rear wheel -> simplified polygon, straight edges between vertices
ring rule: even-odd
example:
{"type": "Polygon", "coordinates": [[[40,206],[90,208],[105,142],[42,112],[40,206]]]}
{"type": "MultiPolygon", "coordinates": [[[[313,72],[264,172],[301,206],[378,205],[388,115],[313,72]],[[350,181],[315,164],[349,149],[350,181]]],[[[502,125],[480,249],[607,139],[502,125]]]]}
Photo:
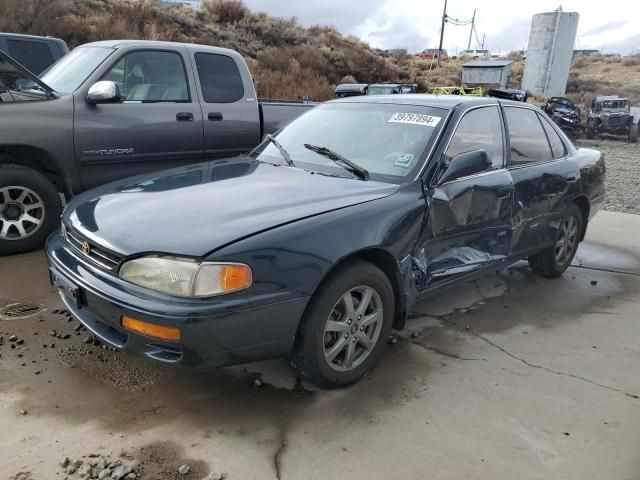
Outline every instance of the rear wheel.
{"type": "Polygon", "coordinates": [[[639,134],[639,125],[637,124],[633,124],[630,126],[629,137],[629,141],[632,143],[637,143],[639,134]]]}
{"type": "Polygon", "coordinates": [[[23,252],[40,248],[44,243],[48,235],[58,226],[61,209],[61,201],[55,186],[38,172],[27,167],[11,164],[0,164],[0,255],[23,252]]]}
{"type": "Polygon", "coordinates": [[[592,139],[595,137],[595,133],[593,129],[589,127],[587,127],[586,131],[586,135],[587,139],[592,139]]]}
{"type": "Polygon", "coordinates": [[[343,387],[356,382],[374,366],[381,354],[392,326],[394,311],[394,298],[393,289],[386,275],[378,268],[368,262],[353,260],[338,269],[328,277],[312,299],[302,322],[291,358],[291,364],[303,378],[318,386],[325,388],[343,387]]]}
{"type": "Polygon", "coordinates": [[[532,270],[537,274],[547,278],[555,278],[561,276],[571,263],[576,253],[581,235],[583,222],[582,213],[576,204],[568,208],[559,224],[556,241],[554,245],[528,258],[529,264],[532,270]]]}

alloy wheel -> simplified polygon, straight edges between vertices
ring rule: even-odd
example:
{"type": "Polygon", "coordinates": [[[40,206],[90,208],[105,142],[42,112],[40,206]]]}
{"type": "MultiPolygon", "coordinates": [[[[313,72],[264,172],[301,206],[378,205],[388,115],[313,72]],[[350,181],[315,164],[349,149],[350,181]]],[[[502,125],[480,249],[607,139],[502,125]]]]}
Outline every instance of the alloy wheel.
{"type": "Polygon", "coordinates": [[[577,246],[578,240],[578,220],[573,216],[569,216],[568,218],[564,219],[560,227],[559,236],[555,246],[555,255],[557,264],[562,266],[571,259],[574,252],[577,246]]]}
{"type": "Polygon", "coordinates": [[[324,344],[324,356],[327,363],[333,370],[344,372],[354,370],[367,359],[378,342],[384,319],[382,301],[380,296],[374,288],[367,286],[358,286],[345,293],[334,306],[327,320],[324,330],[323,340],[324,344]]]}
{"type": "Polygon", "coordinates": [[[45,211],[44,204],[39,195],[29,188],[21,186],[8,186],[0,188],[0,240],[21,240],[30,236],[40,228],[45,216],[45,211]]]}

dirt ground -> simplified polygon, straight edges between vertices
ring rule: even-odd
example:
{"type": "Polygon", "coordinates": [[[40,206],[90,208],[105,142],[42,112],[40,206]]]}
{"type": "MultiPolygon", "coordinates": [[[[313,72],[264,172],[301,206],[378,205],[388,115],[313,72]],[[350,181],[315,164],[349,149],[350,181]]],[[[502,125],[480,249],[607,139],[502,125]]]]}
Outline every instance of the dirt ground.
{"type": "Polygon", "coordinates": [[[640,214],[640,143],[635,144],[629,143],[622,137],[603,136],[593,140],[579,139],[576,145],[602,151],[605,155],[606,167],[607,195],[606,210],[615,211],[626,213],[640,214]]]}
{"type": "Polygon", "coordinates": [[[539,279],[522,263],[419,304],[408,326],[386,350],[380,365],[362,382],[346,390],[320,391],[298,383],[283,360],[278,360],[213,371],[178,370],[85,342],[87,335],[66,313],[49,283],[43,252],[0,258],[0,307],[19,303],[26,317],[0,316],[0,479],[25,480],[77,479],[79,469],[92,464],[115,470],[120,462],[142,479],[263,479],[392,478],[423,479],[640,479],[640,374],[640,322],[640,249],[634,240],[640,233],[640,216],[601,212],[594,222],[574,264],[561,280],[539,279]],[[64,458],[78,471],[70,474],[64,458]]]}

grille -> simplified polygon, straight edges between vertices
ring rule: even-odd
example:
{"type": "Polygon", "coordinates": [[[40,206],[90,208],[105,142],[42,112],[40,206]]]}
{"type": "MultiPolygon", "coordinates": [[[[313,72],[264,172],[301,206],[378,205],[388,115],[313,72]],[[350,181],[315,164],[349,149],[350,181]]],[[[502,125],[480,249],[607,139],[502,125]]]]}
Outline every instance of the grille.
{"type": "Polygon", "coordinates": [[[75,252],[80,254],[82,258],[86,258],[99,267],[110,272],[116,272],[122,260],[122,257],[108,251],[89,240],[77,232],[67,227],[65,233],[66,242],[75,252]],[[87,254],[83,248],[83,244],[90,246],[87,254]]]}

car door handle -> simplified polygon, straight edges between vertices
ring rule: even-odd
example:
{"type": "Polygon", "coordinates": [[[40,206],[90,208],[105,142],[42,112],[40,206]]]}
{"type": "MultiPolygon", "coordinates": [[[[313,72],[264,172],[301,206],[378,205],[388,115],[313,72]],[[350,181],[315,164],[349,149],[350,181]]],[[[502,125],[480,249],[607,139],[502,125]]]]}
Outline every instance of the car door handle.
{"type": "Polygon", "coordinates": [[[223,120],[223,116],[222,112],[212,112],[208,113],[208,119],[211,121],[221,121],[223,120]]]}
{"type": "Polygon", "coordinates": [[[176,114],[176,120],[179,121],[193,121],[194,117],[192,113],[188,112],[181,112],[176,114]]]}

